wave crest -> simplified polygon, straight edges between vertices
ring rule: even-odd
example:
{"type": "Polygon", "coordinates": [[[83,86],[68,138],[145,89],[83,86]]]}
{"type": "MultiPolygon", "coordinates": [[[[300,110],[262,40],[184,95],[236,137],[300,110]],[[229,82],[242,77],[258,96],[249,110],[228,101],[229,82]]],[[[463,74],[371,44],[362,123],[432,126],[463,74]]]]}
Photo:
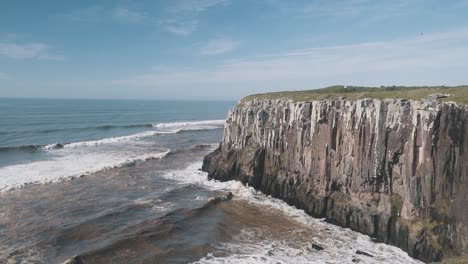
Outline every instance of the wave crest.
{"type": "MultiPolygon", "coordinates": [[[[25,152],[44,151],[51,151],[66,148],[89,147],[105,144],[109,144],[122,142],[126,142],[134,140],[139,140],[148,137],[164,134],[175,134],[184,131],[192,131],[216,129],[222,128],[226,120],[203,120],[201,121],[173,122],[152,124],[136,125],[130,125],[125,127],[150,127],[155,129],[124,136],[114,137],[95,140],[72,142],[60,142],[44,145],[29,145],[6,147],[0,147],[0,152],[19,151],[25,152]]],[[[101,126],[101,128],[108,127],[120,127],[118,126],[109,126],[101,126]]]]}
{"type": "Polygon", "coordinates": [[[154,159],[159,159],[165,157],[170,151],[168,148],[167,150],[142,154],[136,153],[97,153],[75,154],[73,153],[50,160],[37,161],[25,164],[12,165],[0,168],[0,191],[6,191],[38,184],[57,182],[109,169],[133,164],[136,162],[154,159]]]}

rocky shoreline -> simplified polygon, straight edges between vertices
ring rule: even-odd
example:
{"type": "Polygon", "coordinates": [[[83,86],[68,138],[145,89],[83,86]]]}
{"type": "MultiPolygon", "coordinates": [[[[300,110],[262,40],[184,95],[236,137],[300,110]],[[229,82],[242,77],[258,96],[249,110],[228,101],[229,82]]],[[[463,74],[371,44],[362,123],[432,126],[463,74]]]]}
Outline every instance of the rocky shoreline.
{"type": "Polygon", "coordinates": [[[432,100],[376,99],[348,100],[341,98],[300,102],[285,98],[274,99],[254,98],[247,101],[243,101],[230,111],[224,130],[224,136],[219,148],[205,157],[202,169],[208,173],[210,178],[225,181],[235,179],[306,211],[311,216],[323,218],[332,223],[369,235],[377,241],[394,245],[408,252],[410,256],[426,262],[439,261],[454,256],[464,255],[468,248],[468,193],[468,163],[468,107],[462,104],[432,100]]]}

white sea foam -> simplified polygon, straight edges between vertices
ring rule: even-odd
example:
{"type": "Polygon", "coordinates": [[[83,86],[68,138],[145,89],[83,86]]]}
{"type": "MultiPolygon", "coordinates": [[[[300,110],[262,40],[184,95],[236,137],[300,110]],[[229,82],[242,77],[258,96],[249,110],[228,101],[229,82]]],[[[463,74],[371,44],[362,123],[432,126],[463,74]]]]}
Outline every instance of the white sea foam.
{"type": "Polygon", "coordinates": [[[122,149],[87,151],[83,149],[73,150],[62,149],[56,151],[51,159],[32,162],[31,163],[14,165],[0,167],[0,191],[9,190],[35,184],[55,182],[72,178],[73,177],[84,175],[110,168],[121,166],[126,164],[153,158],[161,158],[167,154],[170,150],[154,152],[146,152],[135,150],[122,149]]]}
{"type": "Polygon", "coordinates": [[[409,257],[407,253],[398,248],[380,243],[373,243],[369,237],[353,231],[326,223],[322,220],[310,217],[302,210],[297,209],[280,200],[265,195],[249,187],[244,186],[238,181],[221,182],[207,179],[207,174],[199,170],[201,162],[190,164],[186,169],[167,172],[163,177],[187,184],[195,184],[216,190],[229,191],[234,194],[234,199],[244,200],[252,204],[276,210],[306,227],[313,229],[320,241],[298,239],[294,241],[294,235],[287,235],[285,239],[267,239],[259,240],[255,230],[244,229],[232,242],[220,243],[214,246],[232,253],[227,256],[217,257],[210,255],[195,263],[352,263],[352,259],[357,259],[361,263],[422,263],[409,257]],[[318,243],[326,248],[321,251],[312,250],[312,243],[318,243]],[[357,250],[362,250],[374,256],[370,257],[355,254],[357,250]]]}
{"type": "Polygon", "coordinates": [[[50,150],[57,149],[59,145],[59,143],[52,143],[54,144],[49,144],[45,146],[42,147],[42,150],[47,150],[45,151],[50,150]]]}
{"type": "Polygon", "coordinates": [[[147,131],[125,136],[115,137],[89,141],[76,142],[67,144],[61,144],[57,143],[44,146],[42,150],[50,152],[50,155],[45,160],[35,161],[30,163],[13,165],[0,167],[0,191],[3,191],[22,187],[34,184],[54,182],[99,171],[105,169],[123,165],[123,164],[151,158],[156,158],[164,156],[167,152],[148,152],[148,144],[141,148],[135,145],[145,143],[139,140],[159,134],[169,134],[176,133],[183,130],[192,130],[213,129],[220,128],[225,120],[201,120],[203,121],[179,122],[165,123],[155,124],[153,130],[147,131]]]}
{"type": "Polygon", "coordinates": [[[223,125],[224,125],[225,121],[224,119],[220,120],[210,120],[194,121],[178,122],[160,123],[152,125],[156,128],[186,128],[207,127],[213,127],[217,128],[223,125]]]}
{"type": "Polygon", "coordinates": [[[47,145],[41,148],[44,150],[52,150],[64,148],[91,147],[106,144],[110,144],[122,142],[126,142],[143,139],[144,138],[154,136],[160,134],[173,134],[177,133],[181,131],[200,130],[204,130],[215,129],[221,128],[225,121],[226,120],[203,120],[201,121],[179,122],[162,123],[154,124],[153,126],[155,130],[144,131],[137,133],[131,135],[107,138],[96,140],[77,142],[65,144],[61,145],[61,146],[57,143],[47,145]]]}
{"type": "Polygon", "coordinates": [[[135,140],[138,140],[147,137],[153,136],[159,134],[165,134],[165,132],[153,131],[146,131],[142,132],[126,136],[115,137],[102,139],[98,140],[89,141],[77,142],[66,144],[65,143],[64,148],[68,148],[87,147],[108,144],[123,142],[127,142],[135,140]]]}
{"type": "MultiPolygon", "coordinates": [[[[322,223],[330,230],[328,236],[322,236],[320,240],[312,238],[310,242],[307,239],[294,237],[294,234],[285,234],[285,239],[266,238],[260,231],[253,229],[243,229],[240,234],[234,237],[233,242],[219,243],[213,246],[231,254],[222,257],[209,255],[194,263],[272,263],[296,263],[300,264],[313,263],[351,263],[355,262],[368,264],[379,263],[403,264],[422,263],[409,257],[406,253],[399,249],[385,244],[377,244],[370,241],[369,238],[361,234],[348,230],[339,230],[329,224],[322,223]],[[356,250],[361,250],[372,255],[372,257],[356,254],[356,250]],[[324,247],[324,250],[318,251],[313,248],[313,244],[318,244],[324,247]],[[260,235],[263,239],[257,239],[260,235]]],[[[315,229],[321,226],[319,225],[314,227],[315,229]]]]}
{"type": "Polygon", "coordinates": [[[139,198],[141,199],[136,199],[134,202],[135,205],[146,207],[150,207],[152,211],[160,212],[167,212],[173,209],[176,205],[176,204],[171,202],[165,201],[160,200],[162,199],[149,199],[139,198]]]}
{"type": "Polygon", "coordinates": [[[161,123],[155,124],[152,126],[160,132],[171,133],[177,133],[181,131],[196,130],[206,130],[213,129],[222,128],[225,122],[225,120],[203,120],[201,121],[195,121],[179,122],[161,123]]]}

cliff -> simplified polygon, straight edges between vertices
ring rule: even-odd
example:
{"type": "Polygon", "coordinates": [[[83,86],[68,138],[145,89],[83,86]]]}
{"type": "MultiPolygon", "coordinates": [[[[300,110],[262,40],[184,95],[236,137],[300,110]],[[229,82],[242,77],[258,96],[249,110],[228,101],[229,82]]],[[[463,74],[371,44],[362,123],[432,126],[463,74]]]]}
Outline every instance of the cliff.
{"type": "MultiPolygon", "coordinates": [[[[468,106],[461,103],[442,101],[435,98],[447,96],[430,96],[430,100],[412,100],[393,98],[376,98],[360,99],[345,93],[321,98],[268,95],[247,97],[229,112],[225,127],[223,140],[218,149],[205,157],[202,169],[208,173],[210,178],[226,181],[235,179],[304,210],[309,214],[368,235],[379,241],[397,246],[408,252],[410,256],[429,262],[462,255],[468,251],[468,127],[468,106]]],[[[465,93],[468,89],[464,87],[457,91],[465,93]]]]}

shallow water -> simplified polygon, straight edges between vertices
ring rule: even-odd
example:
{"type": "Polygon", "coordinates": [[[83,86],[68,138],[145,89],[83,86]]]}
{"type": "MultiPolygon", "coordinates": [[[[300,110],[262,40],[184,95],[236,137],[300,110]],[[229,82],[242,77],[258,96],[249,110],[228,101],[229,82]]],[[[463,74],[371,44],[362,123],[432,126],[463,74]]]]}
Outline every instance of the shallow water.
{"type": "Polygon", "coordinates": [[[205,263],[344,263],[359,260],[363,263],[418,263],[397,248],[372,242],[369,237],[314,219],[276,199],[270,198],[236,182],[223,183],[206,180],[206,174],[199,171],[201,157],[214,147],[208,145],[189,148],[172,153],[161,159],[150,160],[123,167],[110,169],[72,180],[58,183],[38,185],[0,194],[0,251],[5,263],[61,263],[71,257],[79,255],[85,263],[186,263],[190,262],[205,263]],[[235,197],[229,201],[214,202],[213,197],[226,197],[230,191],[235,197]],[[362,250],[376,256],[372,258],[355,254],[355,250],[362,250]],[[325,250],[319,251],[312,248],[313,243],[323,246],[325,250]]]}

